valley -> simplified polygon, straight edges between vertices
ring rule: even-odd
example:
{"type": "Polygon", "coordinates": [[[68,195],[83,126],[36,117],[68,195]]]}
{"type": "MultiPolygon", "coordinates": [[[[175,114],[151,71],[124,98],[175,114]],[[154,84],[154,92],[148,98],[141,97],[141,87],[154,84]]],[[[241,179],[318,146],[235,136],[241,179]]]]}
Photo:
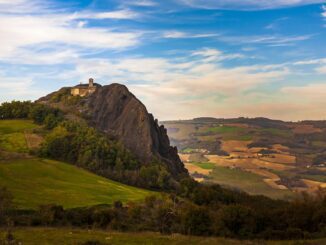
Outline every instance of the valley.
{"type": "Polygon", "coordinates": [[[167,128],[172,144],[178,147],[180,157],[184,162],[191,175],[200,182],[217,183],[230,188],[239,189],[252,194],[265,195],[274,198],[289,199],[293,198],[300,192],[305,191],[312,193],[319,189],[326,187],[326,130],[325,121],[290,123],[260,118],[254,119],[248,119],[242,118],[234,119],[199,118],[192,120],[162,122],[167,128]]]}

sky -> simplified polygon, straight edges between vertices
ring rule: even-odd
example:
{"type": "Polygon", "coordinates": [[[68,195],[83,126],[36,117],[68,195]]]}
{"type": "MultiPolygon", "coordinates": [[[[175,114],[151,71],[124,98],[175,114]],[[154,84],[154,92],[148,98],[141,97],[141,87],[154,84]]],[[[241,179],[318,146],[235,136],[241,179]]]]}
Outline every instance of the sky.
{"type": "Polygon", "coordinates": [[[104,85],[115,82],[125,84],[146,106],[151,113],[160,120],[173,120],[207,116],[222,118],[239,117],[266,117],[291,121],[310,119],[317,120],[326,118],[326,1],[313,0],[137,0],[0,0],[0,102],[15,100],[34,100],[60,88],[87,82],[89,77],[93,77],[97,83],[104,85]]]}

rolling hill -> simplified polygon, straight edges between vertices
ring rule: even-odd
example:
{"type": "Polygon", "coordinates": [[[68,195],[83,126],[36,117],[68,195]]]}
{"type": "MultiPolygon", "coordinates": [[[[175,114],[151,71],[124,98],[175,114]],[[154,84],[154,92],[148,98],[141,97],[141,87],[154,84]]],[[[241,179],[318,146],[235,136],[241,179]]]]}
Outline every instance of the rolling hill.
{"type": "Polygon", "coordinates": [[[29,145],[33,145],[35,139],[40,140],[35,131],[40,130],[38,126],[27,120],[0,120],[0,186],[6,186],[12,193],[14,197],[14,203],[18,208],[27,209],[34,209],[43,204],[56,204],[61,205],[66,208],[89,206],[100,204],[110,204],[118,200],[124,202],[140,200],[153,193],[149,191],[134,187],[129,186],[101,177],[72,165],[66,163],[39,158],[32,157],[28,155],[29,145]]]}
{"type": "Polygon", "coordinates": [[[295,193],[303,191],[313,192],[320,188],[326,187],[326,151],[326,126],[324,121],[285,122],[263,118],[256,118],[252,119],[244,118],[231,119],[197,118],[192,120],[186,120],[162,122],[167,129],[172,144],[178,147],[180,155],[191,175],[199,181],[217,183],[224,186],[245,191],[251,194],[260,194],[275,198],[287,199],[295,196],[295,193]],[[209,163],[209,169],[206,168],[209,163]]]}

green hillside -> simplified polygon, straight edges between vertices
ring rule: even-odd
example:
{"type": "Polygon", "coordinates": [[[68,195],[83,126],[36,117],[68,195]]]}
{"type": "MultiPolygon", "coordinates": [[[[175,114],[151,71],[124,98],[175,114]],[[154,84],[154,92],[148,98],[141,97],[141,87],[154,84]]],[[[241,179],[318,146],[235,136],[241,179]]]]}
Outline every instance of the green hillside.
{"type": "Polygon", "coordinates": [[[66,208],[85,206],[89,206],[99,204],[109,204],[117,200],[125,202],[130,201],[136,201],[142,199],[151,192],[137,188],[125,185],[103,178],[84,170],[71,165],[60,162],[42,159],[23,159],[21,160],[15,160],[8,162],[0,162],[0,186],[6,186],[13,194],[16,205],[20,208],[36,208],[40,205],[53,203],[62,205],[66,208]]]}
{"type": "Polygon", "coordinates": [[[29,132],[34,129],[38,128],[39,127],[31,122],[33,121],[25,120],[0,120],[0,150],[6,151],[9,152],[17,152],[21,153],[28,152],[28,149],[25,134],[27,132],[29,132]]]}
{"type": "MultiPolygon", "coordinates": [[[[57,204],[62,205],[66,208],[69,208],[102,204],[109,204],[119,200],[123,202],[140,200],[153,192],[121,184],[96,175],[72,165],[56,161],[51,160],[27,157],[24,155],[13,155],[13,159],[7,158],[1,160],[1,151],[0,153],[0,186],[5,186],[13,193],[15,205],[19,208],[36,208],[42,204],[57,204]]],[[[26,132],[30,132],[38,126],[27,120],[0,120],[0,150],[4,153],[23,153],[28,152],[28,145],[26,141],[26,132]]]]}

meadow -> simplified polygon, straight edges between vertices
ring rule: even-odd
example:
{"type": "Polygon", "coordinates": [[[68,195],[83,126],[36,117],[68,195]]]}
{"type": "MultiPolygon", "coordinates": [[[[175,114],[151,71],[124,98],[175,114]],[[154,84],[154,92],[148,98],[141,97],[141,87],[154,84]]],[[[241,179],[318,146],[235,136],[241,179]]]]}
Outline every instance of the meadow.
{"type": "MultiPolygon", "coordinates": [[[[177,234],[169,235],[161,235],[157,233],[144,232],[136,233],[122,233],[109,231],[95,230],[86,230],[66,228],[19,228],[12,231],[12,233],[16,241],[21,242],[25,245],[31,245],[40,244],[47,245],[58,244],[62,245],[81,244],[106,244],[123,245],[127,244],[132,245],[162,245],[166,244],[175,245],[180,245],[184,244],[189,245],[212,245],[216,244],[231,245],[274,245],[278,244],[283,245],[296,245],[300,244],[311,245],[316,245],[325,244],[326,240],[325,239],[300,241],[269,241],[255,240],[257,241],[236,240],[223,238],[205,237],[185,236],[177,234]]],[[[0,241],[5,239],[6,231],[0,229],[0,241]]]]}
{"type": "Polygon", "coordinates": [[[11,152],[25,153],[29,151],[27,144],[25,134],[26,132],[30,132],[34,129],[38,128],[38,126],[31,121],[27,120],[1,120],[0,123],[0,149],[4,151],[11,152]]]}
{"type": "Polygon", "coordinates": [[[90,206],[100,204],[110,204],[118,200],[124,202],[142,200],[148,195],[152,194],[152,192],[145,190],[121,184],[96,175],[72,165],[55,161],[43,159],[21,159],[5,162],[0,162],[0,186],[6,186],[12,193],[14,197],[14,203],[18,208],[27,209],[34,209],[43,204],[57,204],[61,205],[65,208],[71,208],[85,206],[90,206]]]}

